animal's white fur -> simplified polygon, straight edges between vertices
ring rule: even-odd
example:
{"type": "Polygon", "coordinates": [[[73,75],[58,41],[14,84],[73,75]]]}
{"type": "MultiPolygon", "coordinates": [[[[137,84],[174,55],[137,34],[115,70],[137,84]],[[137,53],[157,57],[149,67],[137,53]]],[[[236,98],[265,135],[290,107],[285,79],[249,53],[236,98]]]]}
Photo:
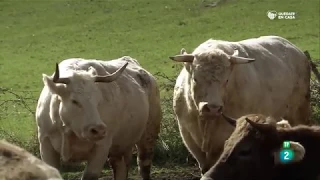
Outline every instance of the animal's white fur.
{"type": "MultiPolygon", "coordinates": [[[[224,106],[223,112],[229,116],[237,118],[243,115],[254,113],[259,113],[272,116],[280,120],[283,116],[293,125],[308,123],[310,108],[310,93],[309,89],[310,81],[310,71],[309,62],[307,58],[301,50],[284,38],[276,36],[262,36],[258,38],[248,39],[237,42],[210,39],[198,46],[192,53],[195,59],[191,62],[185,62],[182,70],[177,78],[174,93],[173,108],[178,121],[181,135],[186,146],[198,162],[201,169],[205,170],[215,163],[221,153],[225,141],[230,135],[234,128],[220,118],[208,119],[199,118],[199,103],[204,102],[224,106]],[[232,64],[229,57],[237,50],[238,50],[238,56],[252,58],[256,60],[248,64],[232,64]],[[207,142],[208,147],[204,148],[202,142],[207,142]]],[[[186,50],[182,49],[181,54],[186,54],[186,50]]]]}
{"type": "Polygon", "coordinates": [[[132,153],[132,147],[136,144],[138,152],[138,163],[141,170],[143,178],[148,178],[148,172],[144,169],[151,165],[151,161],[153,150],[160,128],[160,122],[162,118],[160,103],[160,96],[157,84],[155,78],[148,72],[142,68],[136,60],[127,56],[117,59],[108,61],[96,60],[87,60],[79,58],[75,58],[63,60],[59,65],[60,73],[60,77],[69,77],[71,82],[69,85],[53,83],[52,78],[43,74],[44,87],[39,98],[36,113],[36,117],[38,128],[38,136],[40,143],[40,150],[42,159],[49,164],[58,168],[60,154],[65,161],[78,161],[87,160],[88,164],[83,175],[82,179],[97,178],[101,171],[109,155],[112,167],[116,172],[115,177],[118,179],[125,179],[127,171],[126,165],[129,165],[132,153]],[[84,134],[83,127],[90,124],[104,124],[107,129],[107,133],[104,139],[97,142],[87,141],[84,134]],[[130,62],[119,78],[112,82],[108,83],[94,83],[94,75],[107,75],[119,69],[126,62],[130,62]],[[81,105],[79,107],[71,103],[71,99],[77,100],[81,105]]]}

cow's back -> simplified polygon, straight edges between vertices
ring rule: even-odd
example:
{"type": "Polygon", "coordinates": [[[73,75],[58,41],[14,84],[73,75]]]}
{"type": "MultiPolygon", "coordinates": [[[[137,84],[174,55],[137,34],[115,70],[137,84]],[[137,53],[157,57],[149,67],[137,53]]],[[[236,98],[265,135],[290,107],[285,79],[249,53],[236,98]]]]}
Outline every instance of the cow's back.
{"type": "MultiPolygon", "coordinates": [[[[279,65],[275,62],[278,60],[281,68],[285,67],[280,64],[284,64],[289,68],[290,68],[292,72],[296,72],[292,75],[296,76],[300,76],[299,72],[307,74],[310,72],[308,68],[309,66],[309,62],[307,58],[303,52],[296,46],[287,40],[281,37],[275,36],[263,36],[259,38],[244,40],[239,42],[239,44],[245,51],[249,56],[255,58],[257,61],[254,63],[257,64],[268,65],[270,60],[272,65],[279,65]],[[262,56],[269,57],[261,61],[260,58],[262,56]]],[[[265,69],[267,68],[261,68],[258,70],[265,69]]],[[[273,66],[272,68],[278,68],[273,66]]]]}
{"type": "Polygon", "coordinates": [[[238,49],[240,56],[254,58],[256,62],[244,65],[236,65],[231,76],[234,86],[228,87],[228,94],[229,104],[226,105],[226,110],[236,117],[251,113],[261,113],[275,116],[276,117],[283,117],[288,119],[292,125],[303,124],[309,123],[310,93],[310,68],[308,59],[303,52],[290,42],[282,37],[274,36],[264,36],[257,38],[249,39],[237,42],[226,42],[226,46],[231,48],[238,49]],[[240,107],[245,103],[248,107],[240,107]]]}

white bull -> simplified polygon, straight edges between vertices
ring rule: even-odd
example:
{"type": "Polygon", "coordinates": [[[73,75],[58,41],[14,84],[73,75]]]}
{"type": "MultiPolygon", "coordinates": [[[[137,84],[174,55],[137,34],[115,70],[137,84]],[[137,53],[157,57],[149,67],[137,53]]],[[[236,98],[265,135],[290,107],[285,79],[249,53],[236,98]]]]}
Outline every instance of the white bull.
{"type": "Polygon", "coordinates": [[[45,85],[41,93],[36,110],[36,119],[38,127],[38,137],[40,144],[40,150],[42,159],[47,163],[57,168],[60,168],[60,157],[65,161],[87,161],[87,166],[82,176],[82,180],[97,180],[109,155],[109,161],[113,170],[114,178],[118,180],[126,179],[132,154],[132,148],[136,145],[138,155],[137,159],[141,176],[145,180],[150,178],[150,170],[154,152],[154,148],[160,129],[160,123],[162,116],[159,90],[155,79],[151,74],[141,67],[136,60],[128,56],[124,57],[110,61],[94,60],[87,60],[79,58],[67,59],[56,65],[56,70],[53,76],[43,75],[43,81],[45,85]]]}
{"type": "Polygon", "coordinates": [[[244,115],[259,113],[274,117],[279,120],[283,118],[287,119],[291,125],[304,124],[309,124],[310,106],[310,69],[309,60],[303,52],[289,41],[281,37],[275,36],[263,36],[258,38],[253,38],[236,42],[210,39],[198,46],[191,54],[187,53],[185,49],[181,50],[180,54],[169,58],[175,61],[183,62],[184,66],[176,81],[173,104],[175,114],[177,118],[181,135],[186,146],[197,161],[203,174],[216,162],[222,151],[225,140],[229,137],[234,128],[220,117],[222,112],[232,117],[238,118],[244,115]]]}

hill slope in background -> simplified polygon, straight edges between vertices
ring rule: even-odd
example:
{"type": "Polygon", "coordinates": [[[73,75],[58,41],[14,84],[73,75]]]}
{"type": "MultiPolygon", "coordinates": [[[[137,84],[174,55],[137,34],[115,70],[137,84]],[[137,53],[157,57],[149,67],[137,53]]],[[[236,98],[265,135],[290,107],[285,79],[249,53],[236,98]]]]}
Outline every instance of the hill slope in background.
{"type": "MultiPolygon", "coordinates": [[[[278,35],[288,39],[303,50],[308,50],[314,60],[319,58],[319,35],[320,31],[319,22],[319,0],[229,0],[213,8],[205,8],[200,0],[161,0],[157,1],[143,0],[128,1],[124,0],[48,0],[44,1],[36,0],[0,0],[0,87],[13,88],[13,92],[8,91],[3,94],[0,88],[0,138],[4,138],[27,149],[37,156],[38,152],[38,143],[35,137],[35,124],[33,112],[35,111],[37,99],[43,86],[41,73],[52,74],[56,63],[68,58],[76,57],[108,60],[127,55],[137,58],[141,65],[153,74],[160,72],[175,79],[177,73],[182,65],[171,61],[168,57],[179,52],[182,47],[186,48],[189,53],[201,43],[210,38],[234,41],[266,35],[278,35]],[[270,9],[279,12],[297,12],[296,20],[269,20],[266,14],[270,9]],[[172,68],[175,64],[177,68],[172,68]]],[[[164,161],[169,164],[173,161],[183,162],[177,168],[163,169],[153,169],[153,176],[160,179],[189,179],[193,178],[193,174],[199,175],[199,171],[197,167],[186,168],[181,166],[190,155],[185,148],[180,137],[177,125],[172,114],[172,97],[166,98],[163,93],[162,105],[164,113],[164,119],[162,123],[161,141],[157,146],[156,161],[164,161]],[[161,143],[168,145],[169,150],[161,150],[161,143]]],[[[70,180],[81,175],[77,173],[64,174],[65,178],[70,180]]],[[[140,179],[136,169],[131,174],[132,179],[140,179]]]]}
{"type": "Polygon", "coordinates": [[[214,8],[204,8],[200,0],[163,0],[159,1],[139,0],[132,1],[120,0],[108,0],[104,1],[90,0],[68,1],[64,0],[54,1],[36,1],[32,0],[20,1],[13,1],[5,0],[0,2],[0,70],[2,74],[0,78],[1,86],[19,89],[40,91],[43,86],[41,73],[51,74],[54,70],[54,63],[70,57],[78,57],[100,59],[113,59],[127,54],[138,59],[141,64],[152,73],[161,72],[171,75],[175,70],[171,68],[174,63],[169,60],[168,56],[175,54],[184,46],[190,52],[198,45],[209,38],[222,39],[233,41],[264,35],[279,35],[289,39],[303,50],[308,50],[314,58],[319,58],[319,1],[315,0],[306,1],[302,0],[263,0],[259,1],[253,0],[230,0],[214,8]],[[265,14],[268,10],[297,12],[296,20],[269,20],[265,14]]]}

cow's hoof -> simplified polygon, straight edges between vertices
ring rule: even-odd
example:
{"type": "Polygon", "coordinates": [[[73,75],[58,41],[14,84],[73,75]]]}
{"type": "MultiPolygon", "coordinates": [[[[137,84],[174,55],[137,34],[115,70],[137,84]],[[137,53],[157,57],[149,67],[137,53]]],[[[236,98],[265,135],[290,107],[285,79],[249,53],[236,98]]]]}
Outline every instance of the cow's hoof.
{"type": "Polygon", "coordinates": [[[85,175],[84,173],[81,179],[82,180],[98,180],[99,176],[98,175],[89,173],[85,173],[85,175]]]}

